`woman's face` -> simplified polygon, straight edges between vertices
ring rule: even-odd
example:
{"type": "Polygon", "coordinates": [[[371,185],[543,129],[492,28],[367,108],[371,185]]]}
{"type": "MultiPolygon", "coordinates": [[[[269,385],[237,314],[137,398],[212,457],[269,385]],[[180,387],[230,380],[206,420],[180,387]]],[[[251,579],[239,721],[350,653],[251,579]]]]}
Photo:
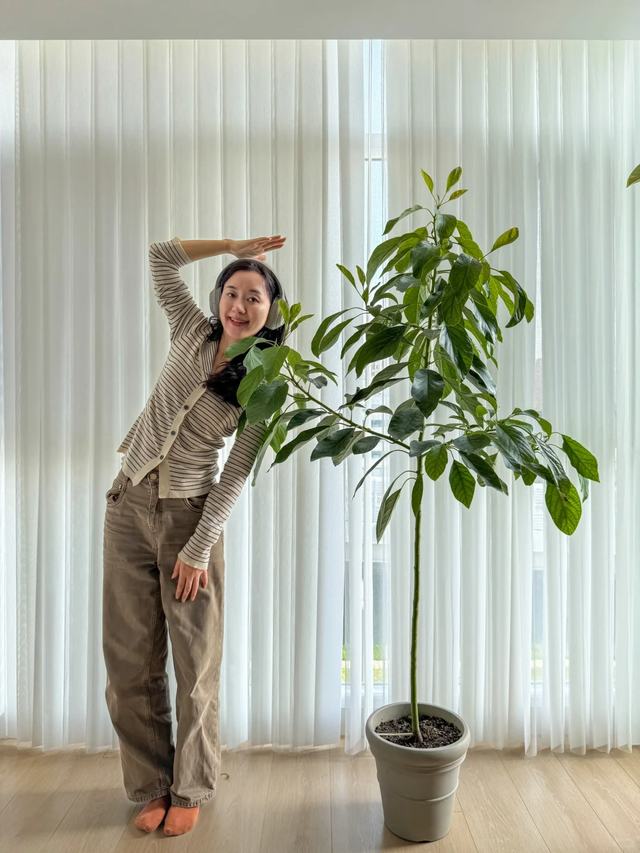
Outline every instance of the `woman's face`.
{"type": "Polygon", "coordinates": [[[232,275],[225,283],[221,294],[219,312],[221,321],[226,337],[233,342],[254,335],[264,327],[268,316],[271,305],[268,289],[261,275],[257,271],[239,270],[232,275]],[[242,321],[238,325],[235,320],[242,321]]]}

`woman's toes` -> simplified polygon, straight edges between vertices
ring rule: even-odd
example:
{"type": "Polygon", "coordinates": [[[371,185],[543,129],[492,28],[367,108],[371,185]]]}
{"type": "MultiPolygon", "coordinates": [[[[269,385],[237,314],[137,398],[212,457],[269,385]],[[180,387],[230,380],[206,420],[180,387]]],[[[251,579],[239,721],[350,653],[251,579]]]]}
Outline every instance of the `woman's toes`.
{"type": "Polygon", "coordinates": [[[169,810],[165,820],[164,835],[171,836],[181,835],[190,831],[194,826],[197,820],[200,807],[196,806],[191,808],[184,808],[172,805],[169,810]]]}
{"type": "Polygon", "coordinates": [[[143,808],[134,821],[136,827],[146,832],[152,832],[156,830],[161,823],[170,807],[170,795],[168,795],[149,801],[143,808]]]}

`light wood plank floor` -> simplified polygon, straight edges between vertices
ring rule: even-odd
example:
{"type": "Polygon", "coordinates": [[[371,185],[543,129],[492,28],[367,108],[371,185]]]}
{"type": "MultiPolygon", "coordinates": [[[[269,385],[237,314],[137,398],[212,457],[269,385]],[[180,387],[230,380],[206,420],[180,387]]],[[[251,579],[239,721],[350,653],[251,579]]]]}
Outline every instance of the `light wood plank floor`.
{"type": "Polygon", "coordinates": [[[161,830],[145,836],[132,823],[141,806],[129,803],[122,790],[119,754],[113,751],[88,756],[81,750],[53,753],[17,751],[13,741],[0,742],[0,853],[151,853],[165,846],[181,853],[369,853],[380,850],[409,851],[424,847],[435,853],[589,853],[640,852],[640,747],[631,753],[590,751],[586,756],[542,752],[534,759],[525,758],[522,748],[498,751],[480,746],[470,750],[462,766],[452,829],[445,838],[426,846],[397,839],[384,825],[374,760],[370,753],[346,757],[343,747],[292,754],[275,753],[270,750],[223,752],[221,776],[216,797],[202,808],[196,828],[184,837],[166,838],[161,830]]]}

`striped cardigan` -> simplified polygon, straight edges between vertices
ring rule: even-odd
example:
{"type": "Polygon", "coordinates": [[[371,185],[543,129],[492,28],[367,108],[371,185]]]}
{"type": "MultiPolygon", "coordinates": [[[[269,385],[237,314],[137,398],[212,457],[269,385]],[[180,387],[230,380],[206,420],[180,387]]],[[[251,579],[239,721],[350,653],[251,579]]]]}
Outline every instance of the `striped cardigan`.
{"type": "Polygon", "coordinates": [[[196,496],[208,492],[201,518],[193,534],[177,557],[195,568],[207,570],[212,545],[216,542],[252,468],[266,428],[265,422],[249,425],[235,440],[218,481],[218,450],[224,446],[223,437],[234,435],[242,409],[224,401],[206,387],[205,380],[210,374],[219,342],[207,342],[212,326],[192,297],[188,287],[178,273],[179,268],[192,262],[176,236],[171,241],[152,243],[149,250],[150,268],[157,300],[167,315],[170,329],[170,351],[158,380],[144,408],[117,449],[123,454],[122,469],[136,486],[151,469],[159,468],[159,498],[196,496]]]}

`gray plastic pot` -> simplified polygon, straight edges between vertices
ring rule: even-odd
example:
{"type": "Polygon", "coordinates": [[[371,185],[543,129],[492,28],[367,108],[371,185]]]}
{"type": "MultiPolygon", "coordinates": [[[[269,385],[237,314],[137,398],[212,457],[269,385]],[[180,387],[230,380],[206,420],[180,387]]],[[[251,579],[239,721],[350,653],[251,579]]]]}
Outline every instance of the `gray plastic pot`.
{"type": "Polygon", "coordinates": [[[426,749],[409,747],[394,743],[376,733],[375,728],[381,723],[411,714],[411,706],[409,702],[386,705],[374,711],[366,722],[366,737],[376,761],[377,775],[380,786],[385,824],[391,832],[403,839],[416,842],[435,841],[447,834],[451,827],[455,793],[458,787],[460,765],[465,760],[470,741],[470,730],[465,721],[451,710],[430,704],[418,703],[419,714],[441,717],[448,722],[454,723],[463,733],[459,740],[449,745],[426,749]]]}

